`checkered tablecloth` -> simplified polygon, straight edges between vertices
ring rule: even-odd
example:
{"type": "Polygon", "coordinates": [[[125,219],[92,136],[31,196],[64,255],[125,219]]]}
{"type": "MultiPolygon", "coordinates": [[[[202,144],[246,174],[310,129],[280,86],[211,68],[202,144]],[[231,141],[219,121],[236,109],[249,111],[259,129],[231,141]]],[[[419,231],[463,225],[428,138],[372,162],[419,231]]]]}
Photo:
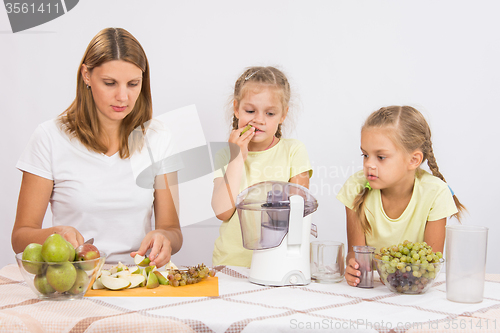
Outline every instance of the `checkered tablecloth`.
{"type": "Polygon", "coordinates": [[[333,331],[362,332],[500,332],[500,275],[487,274],[484,301],[477,304],[464,304],[451,302],[446,299],[445,286],[445,273],[441,274],[432,288],[425,295],[404,295],[392,293],[378,281],[373,289],[354,288],[347,285],[345,281],[335,284],[324,284],[312,283],[306,286],[286,287],[266,287],[249,283],[247,269],[236,267],[227,267],[218,273],[219,285],[219,297],[89,297],[76,301],[40,301],[25,283],[16,265],[8,265],[0,270],[0,332],[155,332],[329,332],[333,331]]]}

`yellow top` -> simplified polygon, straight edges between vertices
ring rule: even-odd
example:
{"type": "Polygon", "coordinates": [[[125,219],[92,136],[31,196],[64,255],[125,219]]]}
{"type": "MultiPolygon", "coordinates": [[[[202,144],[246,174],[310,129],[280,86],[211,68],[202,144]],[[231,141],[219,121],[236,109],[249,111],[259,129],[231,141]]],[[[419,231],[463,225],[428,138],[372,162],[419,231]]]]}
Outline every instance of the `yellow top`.
{"type": "MultiPolygon", "coordinates": [[[[273,147],[264,151],[255,152],[249,151],[245,164],[245,171],[241,179],[239,192],[240,192],[252,185],[264,181],[281,181],[288,182],[289,179],[303,172],[309,171],[309,176],[312,176],[312,171],[305,145],[296,139],[282,139],[273,147]]],[[[243,247],[241,228],[237,211],[236,211],[228,221],[223,221],[219,231],[220,235],[215,242],[212,261],[212,265],[226,265],[250,267],[253,250],[248,250],[243,247]]],[[[225,165],[225,167],[218,169],[215,173],[214,178],[223,177],[223,171],[227,166],[229,159],[230,153],[227,147],[216,154],[216,165],[225,165]]]]}
{"type": "MultiPolygon", "coordinates": [[[[406,240],[413,242],[424,242],[424,233],[427,221],[434,221],[451,216],[456,213],[457,209],[448,186],[445,182],[423,170],[421,176],[415,178],[413,193],[410,202],[399,218],[391,219],[385,213],[382,203],[380,190],[372,189],[366,199],[365,211],[367,219],[372,229],[371,233],[365,235],[366,245],[375,247],[377,252],[382,247],[398,244],[406,240]]],[[[355,196],[363,189],[367,181],[361,170],[350,177],[341,189],[337,197],[346,207],[352,209],[355,196]]]]}

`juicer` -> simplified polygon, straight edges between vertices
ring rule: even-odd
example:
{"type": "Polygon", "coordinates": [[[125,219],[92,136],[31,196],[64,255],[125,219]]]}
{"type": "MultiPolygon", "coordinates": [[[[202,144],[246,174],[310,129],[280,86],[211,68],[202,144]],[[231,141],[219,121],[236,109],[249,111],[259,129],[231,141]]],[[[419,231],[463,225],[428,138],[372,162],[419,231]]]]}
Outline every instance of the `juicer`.
{"type": "Polygon", "coordinates": [[[236,205],[242,231],[243,245],[246,249],[253,250],[249,279],[253,283],[269,286],[306,285],[311,282],[310,265],[310,249],[311,215],[318,207],[317,200],[310,194],[308,189],[300,185],[293,183],[274,181],[264,181],[251,186],[244,190],[237,196],[236,205]]]}

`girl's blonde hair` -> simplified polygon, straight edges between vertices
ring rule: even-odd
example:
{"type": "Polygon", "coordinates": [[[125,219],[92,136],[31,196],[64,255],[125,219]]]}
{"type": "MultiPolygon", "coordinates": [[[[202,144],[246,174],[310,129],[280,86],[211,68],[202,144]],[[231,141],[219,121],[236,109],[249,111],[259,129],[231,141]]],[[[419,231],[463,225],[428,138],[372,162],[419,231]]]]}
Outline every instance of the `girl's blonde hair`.
{"type": "MultiPolygon", "coordinates": [[[[274,67],[269,66],[267,67],[256,67],[248,67],[243,74],[238,78],[235,84],[233,96],[233,100],[238,105],[247,92],[247,83],[256,83],[276,88],[276,90],[280,92],[280,99],[283,109],[283,113],[289,106],[291,94],[290,85],[287,78],[283,72],[274,67]]],[[[235,116],[233,108],[232,127],[234,129],[238,129],[238,118],[235,116]]],[[[275,135],[277,138],[281,138],[282,134],[281,124],[279,124],[275,135]]]]}
{"type": "Polygon", "coordinates": [[[121,28],[106,28],[98,33],[90,42],[78,67],[76,97],[70,106],[59,117],[59,122],[68,134],[77,138],[87,149],[100,153],[106,153],[108,149],[102,137],[102,132],[98,118],[98,112],[92,94],[91,87],[86,87],[81,70],[84,63],[90,71],[106,62],[114,60],[121,60],[129,62],[140,68],[143,72],[141,92],[131,113],[126,116],[121,123],[119,137],[120,135],[119,154],[122,159],[128,158],[131,154],[128,144],[129,134],[137,127],[142,125],[152,118],[152,101],[151,97],[149,65],[145,52],[139,42],[127,31],[121,28]]]}
{"type": "MultiPolygon", "coordinates": [[[[439,170],[433,150],[432,145],[430,127],[422,114],[414,108],[409,106],[389,106],[380,109],[370,115],[363,125],[362,130],[375,127],[391,129],[388,134],[394,144],[409,153],[419,150],[423,153],[422,163],[426,161],[433,175],[446,182],[444,177],[439,170]]],[[[371,227],[367,220],[365,210],[365,199],[369,191],[364,187],[355,198],[353,208],[360,222],[362,228],[365,233],[371,233],[371,227]]],[[[462,216],[462,212],[466,210],[454,194],[452,195],[458,211],[454,216],[460,221],[462,216]]],[[[416,175],[420,177],[422,173],[418,167],[416,175]]]]}

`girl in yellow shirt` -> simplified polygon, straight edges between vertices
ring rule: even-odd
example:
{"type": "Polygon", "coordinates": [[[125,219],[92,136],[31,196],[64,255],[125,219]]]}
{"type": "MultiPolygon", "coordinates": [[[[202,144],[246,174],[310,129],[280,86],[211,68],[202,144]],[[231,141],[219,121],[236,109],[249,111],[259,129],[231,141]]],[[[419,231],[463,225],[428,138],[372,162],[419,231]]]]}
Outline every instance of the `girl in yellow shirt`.
{"type": "Polygon", "coordinates": [[[312,170],[304,144],[297,140],[282,138],[281,126],[288,114],[290,97],[290,86],[286,77],[281,71],[273,67],[249,67],[239,78],[235,84],[233,99],[232,131],[229,137],[229,148],[218,153],[216,157],[216,165],[222,167],[215,173],[212,206],[217,217],[223,221],[220,228],[220,236],[215,242],[212,261],[213,265],[232,265],[249,267],[251,263],[252,251],[243,247],[240,223],[235,206],[236,196],[247,187],[263,181],[280,181],[296,183],[308,188],[312,170]]]}
{"type": "Polygon", "coordinates": [[[422,114],[414,108],[407,106],[391,106],[382,108],[369,116],[362,128],[361,135],[361,148],[363,159],[363,170],[351,176],[342,188],[337,197],[346,207],[348,247],[347,264],[345,278],[349,285],[356,286],[360,281],[359,265],[354,258],[353,246],[368,245],[378,249],[408,240],[414,242],[425,242],[432,247],[435,252],[444,250],[446,218],[453,215],[460,219],[460,214],[465,208],[451,191],[438,167],[433,153],[430,128],[422,114]],[[420,165],[426,160],[432,175],[420,169],[420,165]]]}

